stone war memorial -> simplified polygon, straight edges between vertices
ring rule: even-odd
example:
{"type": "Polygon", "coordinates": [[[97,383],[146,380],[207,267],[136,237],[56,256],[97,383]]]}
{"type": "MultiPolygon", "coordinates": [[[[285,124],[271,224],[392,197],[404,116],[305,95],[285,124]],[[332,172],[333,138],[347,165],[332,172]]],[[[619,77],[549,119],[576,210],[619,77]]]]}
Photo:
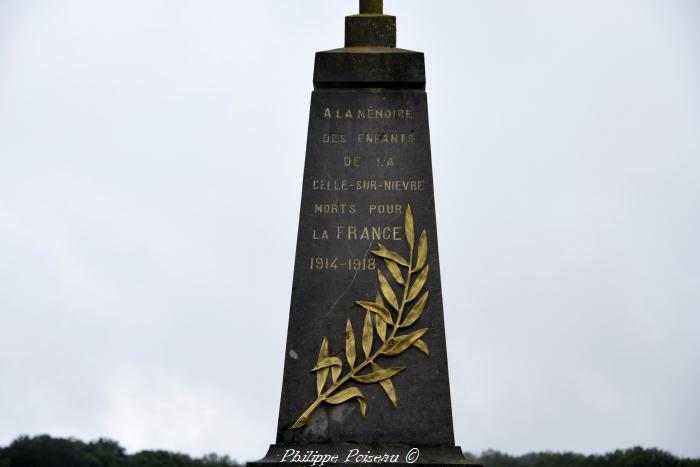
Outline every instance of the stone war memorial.
{"type": "Polygon", "coordinates": [[[441,289],[428,118],[424,54],[396,48],[396,17],[383,14],[383,0],[360,0],[360,14],[345,17],[345,48],[316,53],[309,125],[283,380],[276,441],[262,460],[247,465],[254,467],[287,464],[318,466],[337,464],[414,464],[443,465],[468,463],[454,440],[441,289]]]}

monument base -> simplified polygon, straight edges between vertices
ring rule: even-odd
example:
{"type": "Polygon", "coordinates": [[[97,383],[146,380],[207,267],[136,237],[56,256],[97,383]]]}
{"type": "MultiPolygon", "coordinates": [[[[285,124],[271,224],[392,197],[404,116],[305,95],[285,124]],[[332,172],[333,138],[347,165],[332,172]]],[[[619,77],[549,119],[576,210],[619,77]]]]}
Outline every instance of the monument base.
{"type": "Polygon", "coordinates": [[[315,467],[330,466],[337,464],[348,466],[388,465],[397,466],[422,465],[439,466],[469,465],[475,467],[482,467],[475,464],[469,464],[460,448],[456,446],[419,446],[397,445],[370,445],[349,443],[337,444],[286,445],[282,444],[271,445],[265,457],[259,461],[247,463],[247,467],[267,467],[298,464],[315,467]]]}

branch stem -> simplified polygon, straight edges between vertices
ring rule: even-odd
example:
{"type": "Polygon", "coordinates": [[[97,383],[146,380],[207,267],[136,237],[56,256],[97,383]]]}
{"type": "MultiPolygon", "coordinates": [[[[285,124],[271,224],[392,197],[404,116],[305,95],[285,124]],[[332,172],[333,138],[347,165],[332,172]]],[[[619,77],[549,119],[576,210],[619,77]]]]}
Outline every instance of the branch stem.
{"type": "Polygon", "coordinates": [[[318,397],[304,412],[296,421],[292,428],[299,428],[305,425],[313,413],[322,403],[325,400],[346,383],[391,348],[387,345],[392,342],[401,326],[401,322],[407,301],[411,283],[411,276],[414,271],[413,266],[413,248],[411,248],[407,275],[401,304],[397,310],[398,314],[397,318],[390,336],[386,340],[380,349],[358,366],[351,368],[351,371],[341,378],[327,390],[321,393],[318,397]]]}

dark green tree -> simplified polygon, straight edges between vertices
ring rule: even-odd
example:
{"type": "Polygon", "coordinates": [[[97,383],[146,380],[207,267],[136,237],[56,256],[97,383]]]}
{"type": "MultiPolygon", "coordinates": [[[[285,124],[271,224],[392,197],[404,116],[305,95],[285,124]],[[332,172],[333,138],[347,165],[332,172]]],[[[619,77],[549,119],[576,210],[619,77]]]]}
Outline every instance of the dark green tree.
{"type": "Polygon", "coordinates": [[[124,449],[116,442],[108,439],[100,438],[99,440],[88,444],[86,449],[87,451],[87,456],[90,460],[95,462],[102,467],[126,467],[128,459],[124,449]]]}
{"type": "MultiPolygon", "coordinates": [[[[88,443],[73,439],[53,438],[47,435],[32,437],[21,436],[5,448],[0,447],[0,467],[234,467],[241,467],[226,456],[210,454],[198,459],[194,459],[187,455],[162,451],[145,451],[129,456],[117,442],[107,439],[101,439],[88,443]]],[[[486,451],[479,456],[469,453],[465,454],[470,461],[483,464],[488,467],[700,467],[700,459],[680,459],[667,452],[657,449],[635,448],[616,451],[608,454],[587,456],[574,453],[532,453],[517,457],[492,450],[486,451]]]]}
{"type": "Polygon", "coordinates": [[[31,438],[24,436],[17,439],[4,451],[5,462],[11,467],[100,467],[99,463],[87,456],[85,443],[72,439],[54,439],[47,435],[31,438]]]}
{"type": "Polygon", "coordinates": [[[570,453],[533,453],[515,457],[494,450],[485,451],[480,457],[467,453],[467,457],[470,461],[483,464],[487,467],[700,467],[700,460],[684,459],[679,459],[669,453],[656,449],[645,449],[637,447],[626,450],[619,450],[609,454],[584,456],[580,454],[570,453]]]}

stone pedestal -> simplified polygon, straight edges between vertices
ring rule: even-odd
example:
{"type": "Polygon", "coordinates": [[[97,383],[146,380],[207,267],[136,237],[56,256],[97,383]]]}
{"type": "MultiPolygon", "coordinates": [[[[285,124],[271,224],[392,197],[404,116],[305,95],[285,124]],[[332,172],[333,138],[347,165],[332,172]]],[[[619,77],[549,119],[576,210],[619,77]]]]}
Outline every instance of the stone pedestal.
{"type": "Polygon", "coordinates": [[[381,12],[381,0],[362,0],[361,14],[346,18],[346,48],[317,53],[316,58],[296,255],[277,438],[264,459],[248,466],[296,463],[311,465],[348,464],[416,464],[441,465],[467,464],[454,439],[444,326],[423,54],[396,48],[396,19],[381,12]]]}

